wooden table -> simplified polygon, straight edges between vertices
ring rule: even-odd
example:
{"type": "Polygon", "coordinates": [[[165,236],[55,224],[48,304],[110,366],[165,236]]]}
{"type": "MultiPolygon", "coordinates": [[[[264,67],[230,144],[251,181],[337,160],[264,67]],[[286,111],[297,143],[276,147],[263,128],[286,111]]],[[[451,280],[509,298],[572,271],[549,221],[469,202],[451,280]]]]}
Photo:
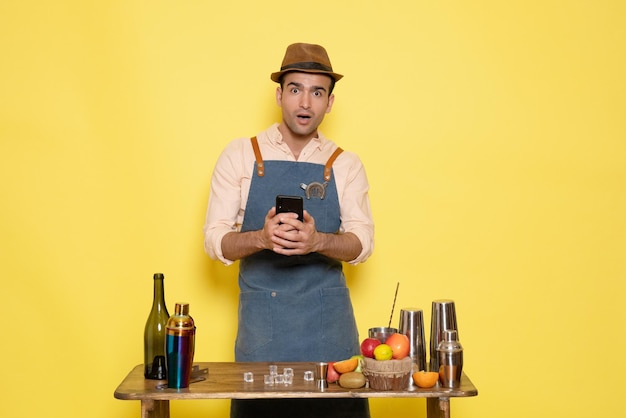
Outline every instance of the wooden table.
{"type": "Polygon", "coordinates": [[[478,392],[467,376],[463,374],[460,387],[453,389],[443,388],[438,385],[429,389],[421,389],[411,384],[407,390],[397,391],[379,391],[367,388],[357,389],[345,389],[335,384],[330,384],[324,389],[318,389],[315,381],[304,381],[304,371],[314,371],[314,363],[272,363],[264,362],[246,363],[224,362],[204,362],[193,364],[198,369],[208,369],[205,380],[193,383],[186,389],[159,389],[156,385],[163,385],[167,381],[145,380],[143,374],[143,365],[136,366],[121,383],[113,394],[115,398],[123,400],[141,400],[141,418],[169,418],[169,402],[173,400],[206,399],[255,399],[306,398],[427,398],[427,418],[450,418],[450,398],[477,396],[478,392]],[[264,375],[269,373],[269,364],[277,364],[279,373],[286,367],[294,368],[294,380],[292,385],[264,385],[264,375]],[[244,372],[253,372],[254,382],[246,383],[243,379],[244,372]]]}

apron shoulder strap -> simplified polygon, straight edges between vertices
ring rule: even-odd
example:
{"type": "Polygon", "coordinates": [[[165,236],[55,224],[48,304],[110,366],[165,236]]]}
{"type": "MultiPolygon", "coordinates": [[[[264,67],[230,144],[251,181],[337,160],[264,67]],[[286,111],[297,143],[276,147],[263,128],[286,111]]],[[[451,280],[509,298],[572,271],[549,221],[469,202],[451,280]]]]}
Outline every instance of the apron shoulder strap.
{"type": "Polygon", "coordinates": [[[264,175],[264,164],[256,136],[251,138],[251,141],[256,161],[257,173],[259,177],[263,177],[264,175]]]}
{"type": "Polygon", "coordinates": [[[327,161],[325,165],[324,172],[324,178],[325,182],[330,180],[331,169],[333,164],[336,159],[343,151],[343,149],[339,147],[337,147],[337,148],[327,161]]]}
{"type": "MultiPolygon", "coordinates": [[[[264,164],[263,160],[258,143],[257,136],[251,138],[251,142],[255,156],[258,177],[264,177],[264,164]]],[[[338,147],[337,148],[327,161],[324,168],[324,180],[329,182],[332,166],[337,157],[343,152],[343,148],[338,147]]]]}

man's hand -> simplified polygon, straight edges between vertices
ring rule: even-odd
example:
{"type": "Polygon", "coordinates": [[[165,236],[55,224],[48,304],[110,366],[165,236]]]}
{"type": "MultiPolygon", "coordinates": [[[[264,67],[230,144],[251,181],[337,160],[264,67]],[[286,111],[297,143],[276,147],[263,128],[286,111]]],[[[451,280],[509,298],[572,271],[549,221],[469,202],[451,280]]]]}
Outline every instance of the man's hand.
{"type": "Polygon", "coordinates": [[[316,252],[331,258],[342,261],[351,261],[358,257],[362,250],[362,246],[360,241],[357,236],[352,233],[341,234],[331,233],[322,233],[316,230],[314,218],[305,210],[303,214],[303,222],[297,221],[297,214],[280,214],[275,217],[279,219],[279,227],[273,230],[274,234],[271,241],[275,244],[272,250],[276,253],[289,256],[296,255],[303,255],[316,252]]]}
{"type": "Polygon", "coordinates": [[[271,239],[275,245],[272,249],[275,253],[286,255],[302,255],[317,251],[319,240],[318,233],[315,227],[315,222],[313,217],[305,210],[303,213],[303,218],[304,222],[300,222],[297,218],[297,214],[293,213],[282,213],[275,216],[278,221],[278,227],[273,229],[273,235],[271,239]]]}
{"type": "Polygon", "coordinates": [[[342,261],[350,261],[358,257],[362,249],[361,243],[357,236],[351,233],[340,234],[332,233],[322,233],[316,230],[314,218],[305,210],[303,214],[304,222],[298,221],[296,213],[284,213],[276,214],[276,210],[273,206],[266,215],[264,225],[261,230],[245,232],[233,232],[226,234],[222,240],[222,249],[224,257],[230,260],[235,260],[243,258],[260,251],[266,249],[285,256],[304,255],[314,252],[342,261]]]}
{"type": "Polygon", "coordinates": [[[222,252],[224,257],[230,260],[238,260],[258,252],[265,249],[272,250],[275,245],[272,240],[275,230],[282,227],[279,223],[279,219],[276,215],[276,210],[273,206],[266,214],[263,228],[259,230],[243,232],[231,232],[225,235],[222,240],[222,252]]]}

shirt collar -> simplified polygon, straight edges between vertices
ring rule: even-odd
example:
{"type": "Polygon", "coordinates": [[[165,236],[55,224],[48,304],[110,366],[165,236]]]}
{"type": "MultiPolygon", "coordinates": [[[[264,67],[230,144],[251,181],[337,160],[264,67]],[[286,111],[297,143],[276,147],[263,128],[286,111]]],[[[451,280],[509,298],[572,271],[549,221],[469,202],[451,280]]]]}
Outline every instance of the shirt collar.
{"type": "MultiPolygon", "coordinates": [[[[273,143],[277,145],[283,144],[282,134],[280,132],[278,128],[279,124],[275,123],[267,130],[269,140],[273,143]]],[[[318,136],[313,138],[312,137],[312,141],[316,143],[316,146],[319,150],[323,149],[324,145],[329,141],[318,128],[318,136]]]]}

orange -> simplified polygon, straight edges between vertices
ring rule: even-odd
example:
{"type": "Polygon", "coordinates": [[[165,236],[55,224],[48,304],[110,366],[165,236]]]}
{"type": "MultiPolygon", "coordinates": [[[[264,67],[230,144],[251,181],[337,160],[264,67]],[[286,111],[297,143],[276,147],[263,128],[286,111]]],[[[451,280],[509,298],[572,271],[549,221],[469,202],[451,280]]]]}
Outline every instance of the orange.
{"type": "Polygon", "coordinates": [[[412,376],[414,382],[418,387],[425,388],[429,388],[434,386],[437,382],[439,378],[439,374],[436,372],[432,372],[418,371],[420,372],[413,373],[412,376]]]}
{"type": "Polygon", "coordinates": [[[393,355],[393,359],[403,359],[409,355],[410,347],[410,342],[409,338],[405,335],[400,333],[394,333],[386,339],[385,343],[391,347],[393,355]]]}
{"type": "Polygon", "coordinates": [[[357,366],[354,371],[362,373],[363,360],[361,360],[365,357],[362,355],[355,355],[350,358],[356,358],[358,362],[357,365],[357,366]]]}
{"type": "Polygon", "coordinates": [[[359,358],[349,358],[351,359],[344,360],[337,362],[333,363],[334,370],[341,374],[354,371],[357,367],[359,362],[359,358]]]}

